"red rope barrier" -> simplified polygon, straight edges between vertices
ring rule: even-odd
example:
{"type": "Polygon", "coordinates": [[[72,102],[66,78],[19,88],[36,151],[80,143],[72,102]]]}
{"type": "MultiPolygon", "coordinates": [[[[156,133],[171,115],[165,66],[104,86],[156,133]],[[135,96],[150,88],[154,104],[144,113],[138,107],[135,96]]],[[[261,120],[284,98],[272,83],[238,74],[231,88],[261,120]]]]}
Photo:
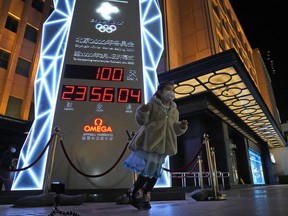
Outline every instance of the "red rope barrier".
{"type": "Polygon", "coordinates": [[[52,139],[55,135],[54,133],[50,138],[48,142],[40,154],[36,159],[35,161],[34,161],[29,165],[25,167],[16,169],[10,169],[12,168],[3,167],[0,163],[0,168],[5,170],[8,171],[13,172],[22,171],[28,169],[36,164],[44,154],[46,150],[49,146],[51,141],[52,141],[52,139]]]}
{"type": "Polygon", "coordinates": [[[185,178],[193,173],[194,168],[195,168],[197,164],[196,162],[190,172],[186,173],[185,172],[185,176],[177,176],[174,174],[173,173],[172,171],[171,173],[171,177],[176,178],[185,178]]]}
{"type": "MultiPolygon", "coordinates": [[[[94,175],[88,174],[85,173],[78,169],[71,160],[65,148],[63,141],[61,137],[58,133],[56,133],[51,136],[48,142],[35,161],[34,161],[29,165],[25,167],[16,169],[11,169],[3,167],[0,163],[0,168],[4,169],[5,170],[13,172],[22,171],[28,169],[36,164],[44,154],[51,142],[54,137],[55,136],[59,136],[60,143],[65,156],[69,163],[77,172],[86,177],[94,178],[103,176],[110,172],[111,170],[115,168],[115,167],[120,161],[124,155],[127,149],[129,142],[129,140],[126,144],[125,147],[122,152],[118,159],[116,161],[109,169],[102,173],[94,175]]],[[[190,166],[190,165],[194,163],[197,157],[200,153],[202,151],[203,145],[201,145],[197,152],[195,156],[189,163],[182,167],[183,168],[173,170],[162,167],[164,171],[173,172],[178,172],[183,170],[190,166]]],[[[195,169],[196,163],[192,169],[193,171],[194,167],[195,169]]]]}
{"type": "Polygon", "coordinates": [[[195,162],[196,159],[199,155],[202,150],[203,146],[204,145],[201,145],[196,154],[194,158],[187,164],[181,168],[174,170],[168,169],[163,167],[164,172],[165,171],[172,172],[177,172],[182,171],[188,167],[194,162],[195,162]]]}
{"type": "Polygon", "coordinates": [[[61,146],[66,158],[72,167],[79,173],[87,177],[93,178],[98,177],[100,177],[107,174],[108,173],[117,165],[123,156],[126,150],[127,150],[127,147],[129,143],[128,141],[127,143],[119,158],[117,160],[109,169],[104,172],[100,174],[94,175],[87,174],[79,170],[73,163],[69,157],[69,155],[68,155],[63,142],[62,138],[60,136],[60,140],[61,146]]]}

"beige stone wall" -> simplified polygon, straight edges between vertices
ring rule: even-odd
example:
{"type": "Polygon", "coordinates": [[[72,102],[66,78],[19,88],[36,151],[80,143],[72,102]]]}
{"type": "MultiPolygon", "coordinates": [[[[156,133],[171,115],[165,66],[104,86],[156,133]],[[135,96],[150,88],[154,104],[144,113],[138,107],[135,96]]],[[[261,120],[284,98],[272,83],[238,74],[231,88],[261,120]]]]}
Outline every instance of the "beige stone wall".
{"type": "Polygon", "coordinates": [[[166,1],[166,3],[167,27],[167,38],[169,65],[170,69],[172,69],[178,67],[179,65],[183,65],[183,59],[182,52],[183,54],[182,47],[182,39],[181,34],[182,36],[180,22],[179,8],[179,4],[178,6],[179,1],[170,1],[166,1]]]}
{"type": "Polygon", "coordinates": [[[171,0],[166,2],[167,12],[167,21],[169,55],[170,69],[195,61],[202,58],[210,56],[212,54],[212,50],[209,31],[210,31],[208,23],[210,22],[207,18],[207,13],[206,0],[189,0],[173,1],[171,0]]]}
{"type": "Polygon", "coordinates": [[[264,64],[264,61],[260,52],[259,49],[254,49],[253,52],[253,58],[255,63],[255,67],[257,72],[258,88],[267,106],[274,118],[278,124],[279,128],[280,126],[280,118],[275,99],[271,81],[269,74],[264,64]]]}
{"type": "Polygon", "coordinates": [[[179,5],[180,13],[181,14],[180,18],[182,33],[183,60],[184,64],[189,63],[208,56],[212,55],[211,49],[211,45],[209,33],[209,28],[208,24],[209,22],[207,15],[207,11],[206,0],[186,0],[184,1],[180,1],[179,5]]]}

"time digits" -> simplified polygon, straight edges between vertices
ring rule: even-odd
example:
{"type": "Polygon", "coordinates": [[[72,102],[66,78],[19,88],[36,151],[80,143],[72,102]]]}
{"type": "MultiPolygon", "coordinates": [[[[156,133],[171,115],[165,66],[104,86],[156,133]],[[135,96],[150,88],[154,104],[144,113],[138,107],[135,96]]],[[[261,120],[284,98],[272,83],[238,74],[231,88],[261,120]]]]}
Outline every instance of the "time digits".
{"type": "MultiPolygon", "coordinates": [[[[89,97],[89,101],[94,102],[114,102],[116,97],[116,102],[121,103],[141,103],[141,89],[123,88],[117,88],[117,93],[115,96],[116,89],[112,87],[105,87],[91,86],[90,88],[89,97]]],[[[87,99],[88,86],[67,85],[63,85],[62,88],[61,96],[61,100],[80,101],[86,101],[87,99]]]]}

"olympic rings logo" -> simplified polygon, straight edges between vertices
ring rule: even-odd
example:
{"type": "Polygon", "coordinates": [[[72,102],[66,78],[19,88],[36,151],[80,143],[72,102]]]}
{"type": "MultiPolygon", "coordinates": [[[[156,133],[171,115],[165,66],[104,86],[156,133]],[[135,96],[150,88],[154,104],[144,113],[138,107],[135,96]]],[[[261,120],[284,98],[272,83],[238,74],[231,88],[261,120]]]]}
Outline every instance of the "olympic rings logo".
{"type": "Polygon", "coordinates": [[[106,25],[108,24],[103,25],[98,23],[98,24],[95,25],[95,28],[102,33],[104,32],[109,33],[111,33],[117,30],[117,27],[114,25],[106,25]]]}

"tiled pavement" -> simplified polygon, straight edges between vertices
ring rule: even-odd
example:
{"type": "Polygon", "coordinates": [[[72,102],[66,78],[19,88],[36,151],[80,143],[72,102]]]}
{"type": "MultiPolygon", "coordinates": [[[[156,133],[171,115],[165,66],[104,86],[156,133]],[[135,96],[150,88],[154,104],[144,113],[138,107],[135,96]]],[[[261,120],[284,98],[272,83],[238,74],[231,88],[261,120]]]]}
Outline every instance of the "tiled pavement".
{"type": "Polygon", "coordinates": [[[21,215],[35,216],[71,215],[78,216],[92,216],[96,215],[103,216],[127,216],[131,215],[148,216],[208,216],[279,216],[288,216],[288,185],[269,185],[271,186],[243,187],[233,188],[229,190],[220,191],[222,195],[226,195],[226,199],[222,200],[197,201],[191,197],[191,193],[186,193],[186,199],[181,200],[159,201],[152,201],[152,209],[145,211],[136,209],[128,204],[119,205],[114,202],[85,202],[80,205],[51,206],[18,208],[13,207],[13,205],[9,204],[0,205],[0,216],[23,216],[21,215]]]}

